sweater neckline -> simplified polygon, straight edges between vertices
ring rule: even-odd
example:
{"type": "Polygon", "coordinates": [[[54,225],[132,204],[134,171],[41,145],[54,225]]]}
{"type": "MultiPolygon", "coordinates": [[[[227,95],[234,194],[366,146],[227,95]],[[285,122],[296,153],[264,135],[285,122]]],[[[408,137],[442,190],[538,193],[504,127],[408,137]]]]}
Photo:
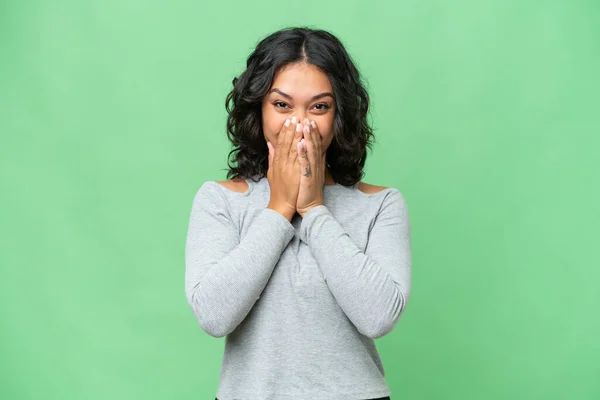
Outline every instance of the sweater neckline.
{"type": "MultiPolygon", "coordinates": [[[[258,182],[253,181],[251,178],[246,178],[245,181],[247,182],[249,187],[247,191],[243,193],[240,194],[245,195],[246,195],[250,193],[256,185],[261,184],[266,184],[268,181],[266,176],[261,178],[258,182]]],[[[358,183],[348,186],[341,185],[339,182],[334,183],[336,184],[330,185],[325,185],[323,186],[324,190],[330,190],[340,188],[348,188],[353,190],[357,190],[358,183]]]]}

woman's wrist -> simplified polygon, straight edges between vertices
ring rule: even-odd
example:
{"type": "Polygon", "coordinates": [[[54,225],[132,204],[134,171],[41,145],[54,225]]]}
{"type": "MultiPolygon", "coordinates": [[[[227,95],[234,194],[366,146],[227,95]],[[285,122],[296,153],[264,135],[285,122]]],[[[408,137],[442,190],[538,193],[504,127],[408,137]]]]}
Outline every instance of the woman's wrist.
{"type": "Polygon", "coordinates": [[[281,214],[282,215],[291,222],[292,219],[296,211],[294,208],[293,210],[288,207],[283,206],[269,203],[267,206],[267,208],[271,209],[281,214]]]}

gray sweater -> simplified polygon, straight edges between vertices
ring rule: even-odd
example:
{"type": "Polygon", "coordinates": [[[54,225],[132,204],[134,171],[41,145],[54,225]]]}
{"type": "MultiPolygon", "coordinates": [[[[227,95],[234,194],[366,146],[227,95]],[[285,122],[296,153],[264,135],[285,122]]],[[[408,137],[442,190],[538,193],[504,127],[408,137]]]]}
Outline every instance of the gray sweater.
{"type": "Polygon", "coordinates": [[[282,215],[266,207],[270,198],[270,187],[266,177],[257,182],[247,179],[250,188],[244,193],[235,192],[214,181],[204,181],[193,199],[186,244],[185,293],[190,306],[201,328],[211,336],[226,337],[217,395],[220,400],[247,399],[309,399],[346,400],[376,398],[390,395],[381,360],[373,340],[387,334],[393,329],[407,305],[411,289],[411,256],[408,209],[402,194],[396,188],[387,188],[372,195],[358,190],[358,184],[348,187],[338,184],[324,187],[324,206],[316,206],[301,218],[297,213],[291,223],[282,215]]]}

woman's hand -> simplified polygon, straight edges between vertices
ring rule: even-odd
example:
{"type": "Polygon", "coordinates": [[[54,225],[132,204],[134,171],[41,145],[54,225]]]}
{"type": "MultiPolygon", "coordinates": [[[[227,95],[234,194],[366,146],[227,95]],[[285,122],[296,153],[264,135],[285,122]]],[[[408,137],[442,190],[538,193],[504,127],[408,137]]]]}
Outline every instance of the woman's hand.
{"type": "Polygon", "coordinates": [[[303,217],[311,209],[319,205],[324,205],[323,187],[325,182],[325,157],[322,153],[322,139],[315,122],[305,118],[303,130],[304,137],[300,142],[299,146],[300,156],[300,186],[296,206],[297,212],[303,217]]]}
{"type": "Polygon", "coordinates": [[[267,208],[273,209],[281,214],[291,221],[296,211],[296,203],[299,191],[300,175],[300,163],[298,157],[298,152],[300,147],[299,143],[302,138],[302,125],[294,116],[291,121],[289,119],[285,121],[278,136],[275,145],[268,141],[267,145],[269,149],[269,164],[267,173],[267,177],[270,188],[270,200],[267,208]]]}

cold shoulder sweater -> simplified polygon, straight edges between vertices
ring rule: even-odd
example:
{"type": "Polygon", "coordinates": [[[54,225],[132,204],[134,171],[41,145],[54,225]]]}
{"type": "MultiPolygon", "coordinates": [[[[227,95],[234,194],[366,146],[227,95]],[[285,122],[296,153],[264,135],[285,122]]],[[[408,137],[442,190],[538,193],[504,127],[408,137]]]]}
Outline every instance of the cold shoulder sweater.
{"type": "Polygon", "coordinates": [[[303,218],[297,213],[290,223],[282,214],[266,207],[271,199],[268,179],[264,177],[257,182],[246,178],[249,188],[243,193],[233,191],[214,181],[205,181],[197,191],[193,199],[185,249],[185,291],[188,302],[201,328],[212,337],[226,337],[217,394],[219,400],[250,399],[304,400],[309,399],[346,400],[376,398],[390,395],[382,363],[373,340],[392,331],[406,307],[411,289],[411,255],[408,208],[401,192],[391,186],[371,195],[360,191],[357,184],[347,187],[340,184],[324,186],[324,204],[310,209],[303,218]]]}

